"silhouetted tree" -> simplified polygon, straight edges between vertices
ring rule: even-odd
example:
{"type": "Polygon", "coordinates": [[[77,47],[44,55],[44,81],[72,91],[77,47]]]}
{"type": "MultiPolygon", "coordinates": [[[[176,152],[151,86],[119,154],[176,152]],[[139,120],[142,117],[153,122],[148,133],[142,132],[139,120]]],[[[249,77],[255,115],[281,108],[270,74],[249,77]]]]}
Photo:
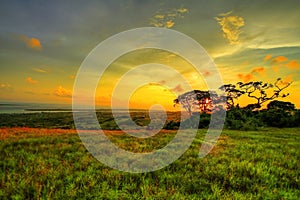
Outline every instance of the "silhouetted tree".
{"type": "Polygon", "coordinates": [[[267,105],[267,108],[268,110],[273,109],[277,110],[280,109],[286,111],[290,111],[295,110],[295,105],[290,102],[287,102],[275,100],[271,102],[267,105]]]}
{"type": "Polygon", "coordinates": [[[213,108],[214,105],[215,109],[218,107],[218,104],[222,103],[222,97],[217,94],[216,92],[212,91],[193,90],[178,96],[178,98],[173,101],[175,106],[179,104],[188,112],[191,114],[193,112],[201,112],[199,113],[206,112],[204,113],[212,112],[213,108]]]}
{"type": "Polygon", "coordinates": [[[295,105],[290,102],[286,102],[275,100],[274,100],[267,105],[267,110],[263,110],[261,114],[262,121],[268,126],[277,127],[290,127],[297,126],[297,122],[298,118],[297,114],[297,110],[295,109],[295,105]]]}
{"type": "Polygon", "coordinates": [[[278,78],[275,82],[274,84],[269,83],[265,83],[261,81],[251,82],[246,83],[238,82],[237,85],[239,86],[239,90],[241,91],[249,97],[256,100],[257,101],[256,103],[247,105],[245,108],[252,110],[259,108],[261,108],[261,105],[266,102],[281,97],[283,98],[288,96],[289,94],[290,93],[285,94],[281,94],[283,90],[290,86],[292,82],[285,82],[280,79],[282,78],[278,78]]]}
{"type": "Polygon", "coordinates": [[[238,98],[246,92],[236,89],[236,85],[230,84],[226,84],[222,86],[218,89],[220,89],[224,91],[226,96],[227,110],[228,110],[235,106],[234,98],[235,99],[237,99],[238,98]]]}

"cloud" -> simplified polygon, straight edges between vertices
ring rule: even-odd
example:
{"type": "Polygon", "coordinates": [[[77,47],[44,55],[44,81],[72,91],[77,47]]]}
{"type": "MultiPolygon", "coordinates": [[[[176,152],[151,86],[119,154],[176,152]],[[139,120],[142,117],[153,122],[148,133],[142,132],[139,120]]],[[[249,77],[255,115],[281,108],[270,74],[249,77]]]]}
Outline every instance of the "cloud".
{"type": "Polygon", "coordinates": [[[188,13],[189,12],[187,8],[180,8],[176,10],[178,13],[188,13]]]}
{"type": "Polygon", "coordinates": [[[156,85],[160,86],[161,85],[165,85],[166,83],[166,81],[164,80],[160,80],[162,81],[154,82],[150,82],[149,85],[156,85]]]}
{"type": "Polygon", "coordinates": [[[164,19],[165,16],[163,15],[158,14],[154,16],[156,17],[154,18],[159,19],[164,19]]]}
{"type": "Polygon", "coordinates": [[[263,67],[257,67],[259,68],[254,68],[251,72],[251,74],[256,73],[264,74],[265,72],[265,68],[263,67]]]}
{"type": "Polygon", "coordinates": [[[31,77],[27,77],[26,80],[28,83],[33,84],[35,84],[39,82],[37,80],[33,80],[31,77]]]}
{"type": "Polygon", "coordinates": [[[267,61],[271,59],[273,57],[271,56],[273,55],[269,54],[265,56],[264,61],[267,61]]]}
{"type": "Polygon", "coordinates": [[[0,88],[7,88],[11,87],[10,84],[2,83],[0,84],[0,88]]]}
{"type": "Polygon", "coordinates": [[[171,21],[167,21],[165,26],[166,28],[170,28],[174,26],[175,22],[174,24],[174,21],[170,20],[171,21]]]}
{"type": "Polygon", "coordinates": [[[221,14],[219,15],[222,17],[215,17],[215,19],[219,24],[223,33],[223,37],[227,39],[231,45],[238,44],[240,43],[239,36],[241,33],[241,32],[240,28],[244,26],[245,24],[243,17],[231,15],[232,12],[227,12],[229,13],[221,14]]]}
{"type": "Polygon", "coordinates": [[[272,59],[272,55],[270,58],[268,54],[264,60],[264,61],[268,61],[271,60],[271,64],[275,66],[271,67],[273,68],[273,71],[278,72],[279,68],[279,66],[281,67],[285,67],[291,70],[298,70],[300,69],[300,65],[299,61],[295,60],[289,60],[287,57],[283,56],[278,56],[272,59]],[[267,58],[268,56],[268,59],[265,59],[267,58]]]}
{"type": "Polygon", "coordinates": [[[164,80],[162,80],[158,82],[159,84],[164,85],[166,84],[166,81],[164,80]]]}
{"type": "Polygon", "coordinates": [[[6,83],[0,83],[0,90],[5,91],[12,91],[13,89],[11,85],[6,83]]]}
{"type": "Polygon", "coordinates": [[[148,84],[148,85],[153,86],[160,86],[160,84],[156,82],[151,82],[149,83],[148,84]]]}
{"type": "Polygon", "coordinates": [[[298,61],[294,60],[291,61],[286,64],[286,65],[289,69],[293,69],[298,70],[300,69],[300,65],[298,61]]]}
{"type": "Polygon", "coordinates": [[[184,90],[181,85],[182,84],[178,84],[178,85],[171,89],[171,91],[179,93],[184,91],[184,90]]]}
{"type": "Polygon", "coordinates": [[[289,59],[284,56],[279,56],[273,59],[272,60],[273,63],[279,63],[284,62],[288,60],[289,59]]]}
{"type": "Polygon", "coordinates": [[[211,72],[209,71],[204,71],[203,75],[206,77],[206,76],[210,76],[211,74],[211,72]]]}
{"type": "Polygon", "coordinates": [[[68,98],[72,97],[72,93],[71,90],[68,90],[62,87],[63,86],[58,86],[58,88],[54,91],[54,95],[61,97],[66,97],[68,98]]]}
{"type": "Polygon", "coordinates": [[[238,78],[242,80],[244,82],[248,82],[252,80],[254,78],[252,74],[250,73],[248,74],[243,75],[245,74],[238,74],[238,78]]]}
{"type": "Polygon", "coordinates": [[[32,70],[40,73],[46,73],[47,71],[41,68],[32,68],[32,70]]]}
{"type": "Polygon", "coordinates": [[[155,17],[150,18],[150,25],[157,27],[159,27],[172,28],[175,24],[175,20],[178,18],[183,18],[185,14],[189,12],[187,8],[178,8],[174,9],[168,10],[164,12],[158,12],[153,16],[155,17]]]}
{"type": "Polygon", "coordinates": [[[264,75],[265,73],[265,68],[263,67],[256,67],[258,68],[253,68],[250,73],[246,74],[239,73],[238,75],[237,75],[239,79],[240,79],[244,82],[248,82],[254,79],[255,74],[259,74],[264,75]]]}
{"type": "Polygon", "coordinates": [[[42,46],[40,40],[36,38],[32,37],[34,38],[30,38],[24,35],[21,35],[20,38],[20,40],[24,42],[26,45],[28,47],[32,49],[38,50],[42,50],[42,46]]]}

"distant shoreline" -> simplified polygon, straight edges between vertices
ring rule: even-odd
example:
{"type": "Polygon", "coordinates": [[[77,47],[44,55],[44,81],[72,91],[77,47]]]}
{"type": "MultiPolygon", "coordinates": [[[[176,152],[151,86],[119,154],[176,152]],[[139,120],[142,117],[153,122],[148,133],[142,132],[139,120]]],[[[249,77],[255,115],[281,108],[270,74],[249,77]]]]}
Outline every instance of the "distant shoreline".
{"type": "MultiPolygon", "coordinates": [[[[47,111],[53,111],[60,112],[60,111],[64,112],[68,111],[73,112],[85,112],[94,111],[94,109],[75,109],[67,108],[69,109],[63,108],[27,108],[29,109],[24,109],[24,111],[42,111],[40,112],[47,111]]],[[[97,113],[98,112],[111,112],[112,110],[112,109],[95,109],[97,113]]],[[[129,109],[129,111],[143,112],[148,111],[147,109],[129,109]]],[[[113,109],[113,110],[123,112],[125,112],[128,110],[126,109],[113,109]]],[[[159,111],[164,111],[162,110],[156,110],[159,111]]],[[[171,110],[170,112],[172,112],[171,110]]]]}
{"type": "MultiPolygon", "coordinates": [[[[42,104],[34,103],[17,103],[13,102],[11,103],[5,102],[1,102],[0,105],[0,114],[24,114],[29,113],[50,112],[101,112],[110,112],[112,111],[110,108],[96,106],[95,111],[94,109],[86,108],[85,107],[73,109],[72,105],[54,104],[46,104],[40,103],[42,104]]],[[[133,108],[135,109],[129,109],[129,112],[149,112],[149,110],[147,109],[133,108]]],[[[121,113],[128,112],[128,109],[124,108],[115,108],[117,109],[113,109],[113,111],[116,111],[121,113]]],[[[168,112],[176,112],[178,111],[173,111],[165,110],[168,112]]],[[[162,110],[158,110],[156,111],[161,111],[165,112],[162,110]]]]}

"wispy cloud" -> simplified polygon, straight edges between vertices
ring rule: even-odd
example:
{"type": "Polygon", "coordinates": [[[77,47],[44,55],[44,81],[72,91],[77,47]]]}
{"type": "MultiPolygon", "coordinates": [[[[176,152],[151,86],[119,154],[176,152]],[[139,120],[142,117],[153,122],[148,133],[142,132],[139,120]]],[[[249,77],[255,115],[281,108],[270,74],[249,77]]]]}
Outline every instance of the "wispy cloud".
{"type": "Polygon", "coordinates": [[[239,36],[240,36],[241,32],[240,28],[241,29],[245,24],[244,18],[243,18],[239,16],[232,15],[232,12],[228,12],[228,13],[218,15],[221,17],[215,17],[215,19],[219,24],[223,33],[223,37],[227,39],[231,45],[239,44],[240,42],[239,36]]]}
{"type": "Polygon", "coordinates": [[[32,37],[33,38],[30,38],[24,35],[22,35],[18,38],[25,43],[27,47],[35,50],[42,50],[42,46],[40,40],[36,38],[32,37]]]}
{"type": "Polygon", "coordinates": [[[58,86],[58,88],[54,91],[54,95],[61,97],[65,97],[69,98],[72,97],[72,91],[70,90],[68,90],[62,87],[63,86],[58,86]]]}
{"type": "Polygon", "coordinates": [[[40,73],[46,73],[47,71],[41,68],[32,68],[32,70],[40,73]]]}
{"type": "Polygon", "coordinates": [[[31,77],[27,77],[26,80],[28,83],[33,84],[35,84],[39,82],[37,80],[33,80],[31,77]]]}
{"type": "Polygon", "coordinates": [[[178,18],[183,18],[185,14],[189,12],[187,8],[175,8],[177,9],[173,9],[162,12],[158,12],[151,18],[150,19],[150,25],[157,27],[159,27],[172,28],[175,24],[175,20],[178,18]]]}

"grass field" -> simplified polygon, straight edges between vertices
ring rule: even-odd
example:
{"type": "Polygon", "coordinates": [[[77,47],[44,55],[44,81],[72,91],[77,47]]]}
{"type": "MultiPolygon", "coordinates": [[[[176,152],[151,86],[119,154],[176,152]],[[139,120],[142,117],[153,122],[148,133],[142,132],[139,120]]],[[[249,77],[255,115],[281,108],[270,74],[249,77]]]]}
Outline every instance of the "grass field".
{"type": "MultiPolygon", "coordinates": [[[[206,130],[199,130],[197,137],[187,152],[176,161],[165,168],[154,172],[138,174],[133,174],[114,170],[100,163],[88,153],[74,130],[30,128],[1,128],[0,133],[0,199],[298,199],[300,195],[300,128],[280,129],[270,128],[250,132],[224,130],[217,144],[211,153],[203,159],[198,158],[198,152],[206,130]]],[[[118,145],[132,151],[143,151],[145,145],[151,148],[160,148],[171,140],[176,131],[163,131],[150,140],[143,140],[130,138],[119,131],[107,131],[108,137],[118,145]]]]}

